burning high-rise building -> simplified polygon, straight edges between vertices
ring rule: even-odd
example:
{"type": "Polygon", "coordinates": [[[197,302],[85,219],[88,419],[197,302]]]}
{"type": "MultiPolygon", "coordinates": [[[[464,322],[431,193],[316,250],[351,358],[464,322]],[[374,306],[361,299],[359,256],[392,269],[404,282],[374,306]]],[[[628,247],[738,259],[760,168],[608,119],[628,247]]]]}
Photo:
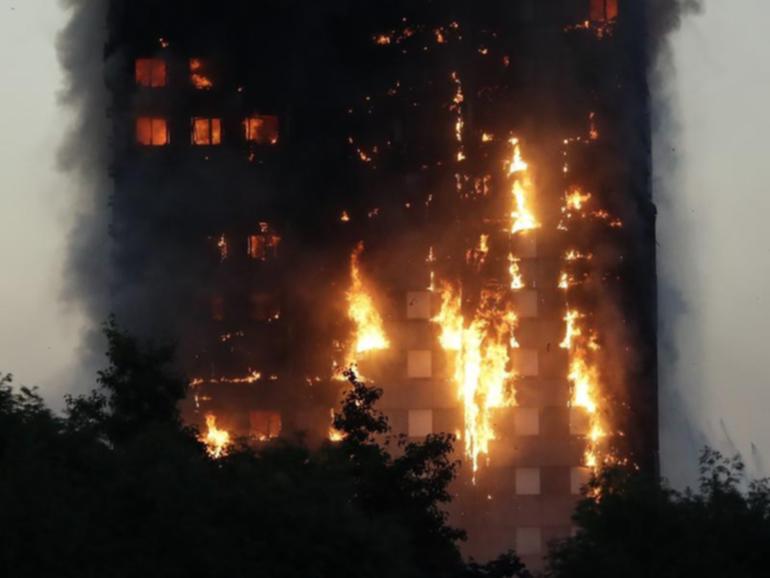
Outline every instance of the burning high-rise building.
{"type": "Polygon", "coordinates": [[[235,436],[248,436],[258,443],[304,431],[310,443],[335,436],[329,415],[345,385],[339,372],[350,365],[386,391],[381,404],[395,430],[415,439],[436,432],[456,433],[463,466],[451,520],[470,531],[469,551],[482,559],[511,546],[535,566],[548,541],[571,534],[571,510],[592,469],[619,459],[653,470],[657,461],[654,207],[651,201],[644,3],[624,0],[357,1],[353,0],[262,2],[111,0],[106,66],[113,127],[113,308],[120,322],[139,335],[171,335],[179,345],[180,364],[193,380],[187,411],[217,455],[235,436]]]}

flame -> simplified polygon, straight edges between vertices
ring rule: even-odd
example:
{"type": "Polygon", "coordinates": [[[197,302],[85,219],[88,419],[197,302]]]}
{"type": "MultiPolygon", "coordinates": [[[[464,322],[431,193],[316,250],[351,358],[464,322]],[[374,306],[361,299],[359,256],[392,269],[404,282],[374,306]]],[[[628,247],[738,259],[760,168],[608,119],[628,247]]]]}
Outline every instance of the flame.
{"type": "Polygon", "coordinates": [[[219,250],[220,254],[220,261],[224,261],[228,258],[229,252],[229,248],[227,240],[224,234],[221,234],[217,242],[217,246],[219,250]]]}
{"type": "Polygon", "coordinates": [[[342,222],[348,222],[350,221],[350,217],[347,211],[343,211],[340,216],[339,220],[342,222]]]}
{"type": "Polygon", "coordinates": [[[560,348],[566,349],[570,349],[572,346],[574,338],[583,335],[580,329],[577,325],[577,321],[581,316],[579,312],[575,310],[568,310],[564,318],[563,318],[566,323],[565,337],[560,344],[560,348]]]}
{"type": "Polygon", "coordinates": [[[527,197],[533,187],[528,172],[528,164],[523,160],[518,139],[514,137],[508,140],[513,149],[512,158],[505,163],[508,177],[513,177],[512,193],[514,198],[514,208],[511,214],[512,222],[511,234],[539,228],[539,224],[528,206],[527,197]]]}
{"type": "Polygon", "coordinates": [[[213,84],[211,80],[206,76],[202,74],[203,64],[201,60],[197,58],[191,58],[189,62],[190,76],[191,81],[194,87],[199,90],[207,90],[212,88],[213,84]]]}
{"type": "Polygon", "coordinates": [[[585,204],[591,199],[591,193],[583,193],[579,187],[574,187],[565,195],[565,205],[564,210],[568,211],[572,210],[579,211],[583,209],[585,204]]]}
{"type": "Polygon", "coordinates": [[[461,309],[462,297],[447,284],[442,293],[442,305],[439,315],[432,320],[441,326],[439,341],[445,350],[453,352],[454,368],[454,378],[464,410],[465,431],[463,436],[466,454],[471,461],[475,479],[481,455],[489,456],[489,442],[496,439],[492,419],[492,409],[513,405],[516,397],[511,382],[514,376],[509,369],[510,362],[509,349],[515,341],[513,334],[517,317],[511,311],[501,312],[495,299],[485,299],[477,311],[474,319],[466,325],[461,309]]]}
{"type": "Polygon", "coordinates": [[[519,265],[520,259],[514,257],[512,253],[508,256],[509,264],[509,273],[511,277],[511,289],[515,290],[519,290],[525,287],[519,265]]]}
{"type": "Polygon", "coordinates": [[[464,150],[463,141],[464,119],[462,106],[464,102],[464,95],[462,82],[457,73],[453,71],[451,74],[451,79],[455,86],[455,93],[452,100],[453,104],[450,106],[450,110],[456,113],[455,127],[455,139],[458,144],[458,149],[456,155],[457,162],[462,162],[466,158],[464,150]]]}
{"type": "Polygon", "coordinates": [[[199,438],[207,447],[207,452],[212,458],[217,459],[227,455],[230,444],[231,446],[230,434],[228,431],[217,428],[215,415],[207,413],[206,418],[207,433],[199,438]]]}
{"type": "Polygon", "coordinates": [[[331,423],[328,430],[328,437],[329,441],[334,442],[339,442],[345,439],[346,435],[345,432],[339,430],[334,427],[333,423],[335,418],[335,414],[334,409],[330,410],[331,423]]]}
{"type": "Polygon", "coordinates": [[[349,316],[356,326],[356,334],[354,342],[355,353],[362,353],[374,350],[381,350],[389,348],[390,344],[384,332],[383,321],[374,304],[373,300],[364,287],[359,264],[360,256],[364,249],[363,243],[359,243],[351,255],[350,262],[351,287],[347,295],[349,316]]]}

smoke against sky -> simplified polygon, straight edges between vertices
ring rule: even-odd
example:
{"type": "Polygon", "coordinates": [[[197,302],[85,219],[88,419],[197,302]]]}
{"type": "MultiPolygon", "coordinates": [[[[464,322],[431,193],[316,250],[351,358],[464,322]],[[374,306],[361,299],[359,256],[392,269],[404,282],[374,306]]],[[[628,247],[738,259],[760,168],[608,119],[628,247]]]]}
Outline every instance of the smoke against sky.
{"type": "Polygon", "coordinates": [[[770,43],[765,30],[770,13],[770,5],[762,0],[706,0],[703,15],[683,20],[681,30],[672,37],[670,61],[676,71],[659,90],[659,97],[668,98],[673,116],[656,117],[656,200],[659,211],[659,268],[661,284],[661,432],[664,472],[676,483],[693,480],[692,453],[706,441],[726,452],[741,451],[754,473],[767,476],[761,462],[770,447],[770,428],[765,414],[770,404],[766,365],[770,328],[768,237],[767,217],[770,201],[765,189],[770,181],[770,165],[766,159],[766,136],[770,131],[770,60],[770,43]],[[688,459],[692,467],[680,467],[688,459]],[[667,137],[676,132],[676,141],[667,137]]]}

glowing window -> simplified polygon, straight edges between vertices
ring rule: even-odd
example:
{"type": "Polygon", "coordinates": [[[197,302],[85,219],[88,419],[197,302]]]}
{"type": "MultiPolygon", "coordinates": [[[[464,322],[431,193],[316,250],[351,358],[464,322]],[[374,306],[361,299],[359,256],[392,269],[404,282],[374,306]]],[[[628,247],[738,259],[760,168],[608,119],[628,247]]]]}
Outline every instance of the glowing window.
{"type": "Polygon", "coordinates": [[[618,0],[591,0],[590,9],[590,20],[595,21],[608,21],[615,20],[618,15],[618,0]]]}
{"type": "Polygon", "coordinates": [[[155,59],[144,58],[135,60],[135,77],[137,85],[147,87],[164,87],[166,84],[166,64],[164,60],[160,59],[155,59]]]}
{"type": "Polygon", "coordinates": [[[280,435],[282,427],[282,422],[281,415],[278,411],[261,410],[250,412],[250,434],[261,441],[265,441],[276,438],[280,435]]]}
{"type": "Polygon", "coordinates": [[[246,141],[258,144],[277,144],[279,136],[279,122],[277,116],[263,115],[255,115],[245,119],[243,123],[244,127],[246,141]]]}
{"type": "Polygon", "coordinates": [[[277,257],[278,253],[278,247],[282,238],[272,231],[268,223],[262,222],[260,225],[260,230],[259,234],[250,235],[247,239],[247,254],[252,259],[264,261],[277,257]]]}
{"type": "Polygon", "coordinates": [[[163,146],[168,144],[170,140],[166,119],[161,118],[141,117],[136,120],[136,139],[139,144],[146,146],[163,146]]]}
{"type": "Polygon", "coordinates": [[[409,437],[424,437],[433,433],[433,410],[409,410],[408,415],[408,433],[409,437]]]}
{"type": "Polygon", "coordinates": [[[407,357],[407,377],[420,379],[421,378],[432,378],[432,352],[429,350],[409,350],[407,357]]]}
{"type": "Polygon", "coordinates": [[[215,145],[221,144],[221,119],[215,118],[192,118],[192,144],[200,146],[215,145]]]}
{"type": "Polygon", "coordinates": [[[189,60],[190,78],[191,82],[196,89],[201,90],[207,90],[212,88],[213,84],[209,77],[205,73],[205,69],[203,61],[197,58],[192,58],[189,60]]]}

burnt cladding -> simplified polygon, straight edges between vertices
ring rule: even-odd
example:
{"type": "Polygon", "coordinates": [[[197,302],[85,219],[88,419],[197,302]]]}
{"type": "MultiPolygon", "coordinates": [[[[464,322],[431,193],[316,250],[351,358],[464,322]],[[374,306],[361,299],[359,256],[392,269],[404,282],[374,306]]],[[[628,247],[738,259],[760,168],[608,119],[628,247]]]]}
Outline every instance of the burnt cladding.
{"type": "MultiPolygon", "coordinates": [[[[270,2],[194,0],[181,5],[140,0],[111,0],[107,53],[115,192],[112,201],[112,303],[120,322],[139,335],[173,338],[179,344],[180,362],[195,384],[190,419],[214,413],[221,427],[262,438],[300,429],[324,437],[340,388],[331,363],[345,364],[355,323],[348,315],[351,255],[360,244],[360,270],[388,338],[387,349],[359,360],[363,373],[385,387],[384,406],[395,428],[415,437],[434,431],[458,431],[468,447],[468,414],[458,399],[454,352],[443,351],[438,341],[442,283],[462,287],[459,310],[466,324],[477,315],[489,328],[492,312],[504,313],[506,401],[484,410],[495,430],[476,479],[459,480],[469,497],[454,512],[468,527],[494,527],[498,536],[507,532],[485,521],[486,497],[526,487],[548,503],[571,505],[570,476],[589,461],[586,444],[654,470],[657,460],[654,206],[651,199],[645,3],[619,0],[509,1],[270,2]],[[573,424],[580,386],[572,374],[579,351],[563,347],[568,313],[575,310],[587,357],[602,379],[588,404],[589,431],[573,424]],[[525,209],[510,189],[519,178],[533,212],[532,230],[520,232],[510,222],[525,209]],[[520,174],[509,167],[517,146],[530,167],[520,174]],[[585,197],[585,206],[567,200],[576,190],[585,197]],[[510,279],[515,265],[523,278],[519,287],[510,279]]],[[[540,544],[569,530],[569,507],[561,517],[532,518],[506,530],[535,557],[540,544]]],[[[510,544],[510,539],[489,539],[489,549],[510,544]]]]}

